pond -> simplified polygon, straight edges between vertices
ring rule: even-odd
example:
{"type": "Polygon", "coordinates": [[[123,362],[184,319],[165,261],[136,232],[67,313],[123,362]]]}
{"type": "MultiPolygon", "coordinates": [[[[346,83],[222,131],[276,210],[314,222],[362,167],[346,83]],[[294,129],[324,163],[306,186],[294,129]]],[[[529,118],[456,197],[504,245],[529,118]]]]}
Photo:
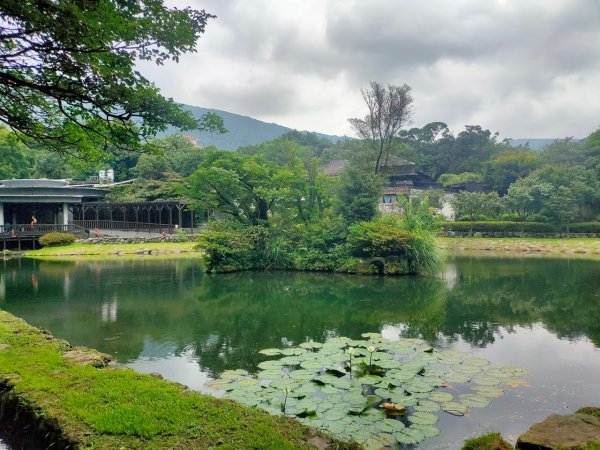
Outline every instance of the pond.
{"type": "Polygon", "coordinates": [[[76,345],[88,346],[113,355],[119,363],[143,372],[159,372],[167,378],[205,392],[205,383],[227,369],[255,371],[258,364],[267,358],[258,353],[259,349],[291,346],[310,340],[321,342],[331,336],[346,336],[356,340],[363,332],[381,332],[387,339],[423,338],[437,348],[456,349],[491,361],[495,366],[515,366],[527,369],[526,385],[509,386],[504,396],[497,399],[488,408],[474,409],[464,418],[440,413],[441,436],[423,441],[418,448],[459,448],[465,438],[497,430],[512,442],[532,424],[553,413],[570,413],[585,405],[600,405],[600,262],[584,260],[452,257],[439,276],[386,278],[307,273],[259,272],[219,275],[204,275],[196,260],[156,260],[142,257],[138,260],[57,262],[22,259],[5,260],[0,267],[0,307],[76,345]]]}

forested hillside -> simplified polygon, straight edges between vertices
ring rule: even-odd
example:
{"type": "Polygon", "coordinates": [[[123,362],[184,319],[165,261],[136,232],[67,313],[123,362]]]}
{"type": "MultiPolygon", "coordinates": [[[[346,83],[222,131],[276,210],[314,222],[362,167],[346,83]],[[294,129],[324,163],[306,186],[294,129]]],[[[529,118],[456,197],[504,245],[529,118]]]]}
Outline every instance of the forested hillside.
{"type": "MultiPolygon", "coordinates": [[[[273,123],[268,123],[249,117],[224,111],[187,105],[183,105],[185,109],[191,111],[195,118],[199,119],[208,112],[218,114],[223,120],[227,133],[221,134],[197,131],[186,132],[186,134],[194,137],[198,139],[198,143],[204,147],[211,146],[226,150],[235,150],[240,147],[259,144],[270,140],[291,130],[292,129],[273,123]]],[[[317,133],[316,134],[334,143],[338,141],[341,137],[317,133]]],[[[176,129],[172,129],[162,135],[164,136],[175,133],[176,129]]]]}

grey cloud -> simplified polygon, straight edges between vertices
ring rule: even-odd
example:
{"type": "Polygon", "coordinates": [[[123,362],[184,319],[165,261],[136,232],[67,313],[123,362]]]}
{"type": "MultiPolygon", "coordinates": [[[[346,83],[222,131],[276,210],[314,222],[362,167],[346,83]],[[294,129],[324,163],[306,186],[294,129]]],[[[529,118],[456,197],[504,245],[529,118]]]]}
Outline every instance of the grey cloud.
{"type": "Polygon", "coordinates": [[[272,81],[265,80],[252,85],[242,85],[220,84],[216,81],[210,89],[203,89],[196,92],[196,97],[206,105],[223,105],[218,107],[227,111],[251,115],[255,117],[285,115],[294,109],[296,92],[293,87],[279,81],[272,81]]]}
{"type": "Polygon", "coordinates": [[[210,76],[186,79],[187,92],[172,95],[179,100],[241,113],[283,121],[294,127],[324,131],[345,117],[332,119],[332,110],[351,117],[360,103],[360,87],[373,80],[398,84],[407,83],[414,88],[416,112],[413,125],[419,126],[430,120],[441,120],[460,128],[466,123],[476,123],[508,135],[570,134],[586,134],[597,126],[598,109],[591,100],[600,93],[592,81],[600,78],[600,9],[597,0],[451,0],[305,0],[301,1],[253,0],[169,0],[205,9],[219,17],[207,27],[206,39],[198,46],[199,56],[187,67],[194,67],[206,60],[211,61],[210,76]],[[326,103],[317,91],[328,89],[339,80],[338,88],[328,93],[326,103]],[[242,72],[238,78],[231,76],[232,69],[242,72]],[[571,115],[564,117],[565,105],[569,105],[571,115]],[[582,99],[573,107],[572,96],[582,99]]]}

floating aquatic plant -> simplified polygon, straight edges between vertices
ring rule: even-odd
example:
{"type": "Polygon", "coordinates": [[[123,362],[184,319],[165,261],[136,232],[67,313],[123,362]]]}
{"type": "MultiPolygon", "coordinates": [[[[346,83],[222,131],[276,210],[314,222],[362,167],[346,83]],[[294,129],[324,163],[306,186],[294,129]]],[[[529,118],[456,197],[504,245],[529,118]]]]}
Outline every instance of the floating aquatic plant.
{"type": "Polygon", "coordinates": [[[528,374],[522,369],[513,367],[495,368],[485,359],[472,357],[455,350],[436,350],[420,339],[385,340],[378,333],[363,333],[361,341],[342,337],[333,337],[322,343],[309,341],[292,348],[260,350],[261,355],[280,358],[263,361],[258,366],[259,371],[253,375],[241,370],[223,372],[220,377],[207,383],[207,387],[224,393],[226,397],[252,407],[258,407],[276,415],[292,416],[309,426],[321,429],[341,439],[359,441],[366,449],[405,444],[416,444],[429,437],[437,436],[440,432],[436,426],[439,414],[466,415],[470,409],[486,407],[496,398],[504,394],[503,386],[521,386],[526,384],[520,377],[528,374]]]}

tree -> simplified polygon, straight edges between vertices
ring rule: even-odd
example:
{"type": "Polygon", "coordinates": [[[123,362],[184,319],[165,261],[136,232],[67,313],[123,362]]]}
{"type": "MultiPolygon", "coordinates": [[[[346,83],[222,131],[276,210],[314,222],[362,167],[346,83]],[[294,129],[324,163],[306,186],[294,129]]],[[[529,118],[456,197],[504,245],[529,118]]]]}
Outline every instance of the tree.
{"type": "Polygon", "coordinates": [[[540,153],[532,151],[526,148],[516,148],[500,153],[491,159],[486,163],[487,169],[484,178],[485,184],[502,195],[506,194],[510,185],[520,178],[524,178],[533,170],[539,166],[540,160],[540,153]]]}
{"type": "Polygon", "coordinates": [[[484,218],[495,215],[500,211],[500,200],[497,192],[485,193],[462,191],[455,195],[451,202],[456,212],[457,217],[465,217],[471,221],[484,218]]]}
{"type": "Polygon", "coordinates": [[[99,154],[108,147],[124,150],[140,150],[146,137],[165,130],[169,125],[186,130],[195,129],[224,132],[222,120],[214,114],[207,114],[199,122],[172,100],[163,98],[154,85],[135,70],[136,61],[152,60],[160,65],[169,60],[177,61],[183,53],[195,52],[195,43],[204,32],[207,21],[214,17],[203,10],[166,8],[161,0],[5,0],[0,5],[0,120],[23,136],[59,153],[76,153],[88,157],[99,154]]]}
{"type": "Polygon", "coordinates": [[[15,134],[4,127],[0,125],[0,179],[21,178],[25,178],[29,177],[31,170],[31,156],[27,154],[25,146],[17,140],[15,134]]]}
{"type": "Polygon", "coordinates": [[[337,209],[344,219],[349,223],[364,221],[368,221],[374,218],[378,212],[377,208],[382,195],[382,191],[386,181],[381,175],[366,170],[362,167],[352,163],[344,172],[341,177],[338,196],[339,203],[337,209]]]}
{"type": "Polygon", "coordinates": [[[413,98],[411,94],[411,87],[405,84],[401,86],[388,85],[387,87],[377,82],[371,82],[368,88],[362,88],[361,92],[368,109],[368,113],[363,119],[357,118],[348,119],[350,123],[360,138],[366,141],[373,153],[375,161],[375,173],[379,173],[381,167],[385,165],[385,160],[390,150],[394,138],[398,136],[402,127],[407,123],[412,114],[412,108],[413,98]]]}
{"type": "Polygon", "coordinates": [[[207,152],[198,168],[188,179],[187,195],[201,208],[218,210],[242,223],[250,225],[268,225],[270,215],[276,203],[281,200],[281,192],[282,186],[278,182],[285,183],[284,177],[277,176],[280,169],[278,165],[259,156],[247,156],[226,151],[213,150],[207,152]]]}

